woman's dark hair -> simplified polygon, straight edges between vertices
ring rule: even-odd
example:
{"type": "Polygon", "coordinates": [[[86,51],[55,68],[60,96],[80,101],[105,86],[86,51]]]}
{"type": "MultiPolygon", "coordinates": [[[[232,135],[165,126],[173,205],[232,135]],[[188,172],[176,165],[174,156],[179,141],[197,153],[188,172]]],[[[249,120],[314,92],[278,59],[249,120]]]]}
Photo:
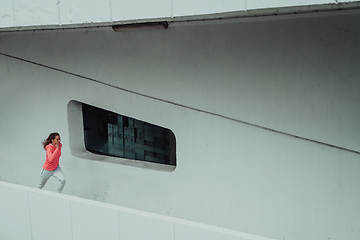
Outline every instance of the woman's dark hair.
{"type": "Polygon", "coordinates": [[[56,132],[54,132],[50,134],[47,139],[45,139],[42,143],[44,149],[46,150],[46,146],[51,143],[53,142],[51,140],[55,139],[56,136],[60,136],[60,134],[56,132]]]}

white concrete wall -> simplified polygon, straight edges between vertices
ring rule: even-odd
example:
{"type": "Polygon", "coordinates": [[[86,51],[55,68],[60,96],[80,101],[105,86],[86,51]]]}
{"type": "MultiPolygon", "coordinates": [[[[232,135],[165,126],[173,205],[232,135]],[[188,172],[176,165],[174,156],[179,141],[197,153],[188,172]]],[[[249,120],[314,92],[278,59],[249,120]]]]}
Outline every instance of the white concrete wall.
{"type": "Polygon", "coordinates": [[[270,1],[260,0],[214,0],[210,1],[204,0],[200,1],[184,0],[158,0],[154,1],[140,0],[132,1],[116,0],[98,1],[70,0],[39,0],[30,2],[25,0],[2,0],[0,10],[0,29],[22,28],[23,29],[42,28],[48,26],[53,27],[80,26],[95,26],[101,24],[109,24],[121,22],[144,20],[152,21],[155,19],[175,20],[176,18],[189,17],[200,15],[211,15],[218,14],[223,17],[229,14],[234,15],[234,12],[239,12],[235,15],[253,15],[253,13],[246,13],[246,11],[254,12],[254,10],[271,9],[270,12],[279,14],[279,8],[291,7],[293,12],[313,10],[320,10],[326,8],[344,9],[350,7],[360,7],[360,1],[352,0],[333,1],[325,0],[274,0],[270,1]]]}
{"type": "Polygon", "coordinates": [[[24,240],[37,240],[48,239],[61,240],[65,239],[72,240],[97,240],[101,239],[114,240],[141,240],[145,239],[150,240],[206,240],[210,239],[215,240],[271,240],[271,239],[240,232],[217,227],[140,211],[103,203],[92,201],[70,196],[2,182],[0,182],[0,193],[2,197],[0,199],[0,239],[13,240],[21,239],[24,240]]]}
{"type": "MultiPolygon", "coordinates": [[[[10,56],[0,55],[0,144],[0,177],[3,181],[34,187],[46,155],[39,144],[52,131],[60,132],[64,146],[61,164],[68,180],[63,193],[127,207],[213,225],[276,239],[304,240],[321,239],[359,239],[360,193],[358,189],[360,182],[359,127],[360,81],[359,14],[301,19],[270,20],[225,24],[172,27],[164,31],[148,31],[125,33],[116,33],[112,31],[59,31],[0,34],[0,53],[10,56]],[[158,171],[79,158],[71,154],[67,105],[73,99],[171,129],[177,137],[177,168],[172,172],[158,171]],[[13,56],[96,80],[100,83],[9,57],[13,56]],[[143,94],[147,97],[120,90],[109,85],[115,86],[143,94]],[[163,100],[185,105],[181,106],[168,103],[163,100]],[[259,125],[254,127],[243,122],[259,125]]],[[[56,191],[58,182],[51,179],[44,189],[56,191]]]]}

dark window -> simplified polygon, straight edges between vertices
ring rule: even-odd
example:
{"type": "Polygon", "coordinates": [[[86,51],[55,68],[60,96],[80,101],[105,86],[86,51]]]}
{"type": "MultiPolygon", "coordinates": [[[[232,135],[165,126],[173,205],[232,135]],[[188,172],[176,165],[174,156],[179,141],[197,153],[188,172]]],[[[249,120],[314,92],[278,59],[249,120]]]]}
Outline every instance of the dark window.
{"type": "Polygon", "coordinates": [[[175,136],[171,130],[164,128],[145,122],[105,110],[94,107],[86,104],[82,104],[84,130],[85,148],[92,153],[149,162],[176,166],[175,136]]]}

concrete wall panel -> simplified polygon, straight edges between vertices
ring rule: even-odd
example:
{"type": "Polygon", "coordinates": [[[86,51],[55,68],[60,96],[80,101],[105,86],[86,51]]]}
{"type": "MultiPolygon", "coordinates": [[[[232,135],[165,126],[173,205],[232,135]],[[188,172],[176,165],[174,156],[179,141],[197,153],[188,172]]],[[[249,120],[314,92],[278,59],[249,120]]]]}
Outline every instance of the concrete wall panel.
{"type": "Polygon", "coordinates": [[[119,227],[118,212],[113,209],[100,207],[89,204],[85,204],[81,202],[71,202],[71,206],[73,234],[73,240],[81,240],[86,239],[93,240],[104,239],[115,240],[119,239],[119,227]]]}
{"type": "Polygon", "coordinates": [[[106,22],[111,22],[111,0],[101,1],[90,1],[92,2],[81,0],[74,1],[70,0],[61,0],[59,3],[59,15],[60,23],[64,25],[65,24],[93,23],[106,22]]]}
{"type": "Polygon", "coordinates": [[[169,240],[175,240],[174,235],[174,223],[172,222],[161,219],[157,219],[152,217],[145,216],[138,214],[123,212],[119,212],[120,235],[120,239],[124,240],[139,239],[146,239],[169,240]]]}
{"type": "Polygon", "coordinates": [[[37,0],[34,4],[34,1],[13,0],[13,9],[15,20],[15,27],[29,26],[50,25],[59,24],[58,1],[54,0],[37,0]]]}
{"type": "Polygon", "coordinates": [[[173,16],[175,17],[191,15],[196,15],[207,14],[227,12],[236,11],[241,11],[245,10],[245,0],[236,0],[224,1],[220,0],[212,1],[208,1],[204,0],[200,1],[182,0],[173,0],[173,16]]]}
{"type": "MultiPolygon", "coordinates": [[[[110,25],[114,22],[117,23],[150,19],[152,21],[159,19],[174,20],[173,17],[181,17],[182,19],[195,18],[199,15],[203,18],[234,16],[238,15],[243,17],[247,15],[246,10],[262,10],[266,9],[266,14],[276,14],[283,8],[288,8],[289,12],[306,11],[310,10],[313,11],[331,8],[337,8],[342,9],[355,6],[359,7],[359,1],[351,0],[334,1],[318,0],[293,0],[289,1],[281,0],[272,1],[258,0],[230,0],[224,1],[218,0],[214,1],[166,0],[149,1],[145,0],[128,1],[120,0],[92,1],[89,5],[89,2],[82,0],[76,0],[72,1],[68,0],[60,1],[52,0],[48,1],[44,0],[31,1],[21,0],[4,0],[0,12],[0,29],[7,31],[9,27],[13,30],[24,29],[50,28],[76,27],[81,26],[85,27],[101,25],[110,25]],[[337,3],[350,3],[349,5],[345,4],[337,6],[337,3]]],[[[249,13],[253,18],[258,13],[249,13]]]]}
{"type": "Polygon", "coordinates": [[[42,240],[49,239],[49,237],[55,240],[68,239],[72,239],[72,232],[70,202],[69,200],[59,197],[55,195],[45,195],[40,193],[40,191],[29,192],[29,201],[32,232],[33,239],[42,240]]]}
{"type": "Polygon", "coordinates": [[[87,200],[57,193],[50,192],[12,184],[0,182],[0,195],[7,194],[1,201],[0,210],[1,210],[0,221],[0,237],[7,240],[18,239],[36,239],[38,240],[51,238],[54,239],[92,239],[103,239],[130,240],[137,239],[160,240],[183,239],[186,235],[188,239],[207,240],[211,239],[238,240],[241,238],[227,237],[231,235],[238,236],[250,236],[245,240],[272,240],[270,239],[239,232],[201,224],[201,230],[199,224],[192,222],[145,212],[87,200]],[[177,233],[173,226],[179,225],[177,233]],[[8,199],[14,199],[14,201],[8,201],[8,199]]]}
{"type": "Polygon", "coordinates": [[[111,0],[111,8],[113,21],[119,21],[130,20],[143,19],[164,18],[164,17],[168,18],[171,17],[172,3],[168,0],[160,0],[148,1],[136,0],[131,2],[123,0],[111,0]]]}
{"type": "Polygon", "coordinates": [[[23,239],[26,240],[32,240],[32,235],[30,219],[28,199],[28,193],[19,189],[10,187],[9,185],[0,185],[0,191],[1,195],[0,200],[0,239],[13,240],[23,239]]]}
{"type": "Polygon", "coordinates": [[[175,239],[178,240],[195,240],[199,239],[218,240],[244,240],[238,236],[233,236],[213,231],[209,231],[204,229],[198,228],[191,226],[182,225],[180,224],[176,224],[175,227],[175,239]]]}
{"type": "Polygon", "coordinates": [[[279,0],[275,1],[257,0],[247,0],[246,2],[246,6],[248,10],[257,9],[271,8],[286,7],[307,6],[315,5],[328,4],[334,4],[338,1],[317,0],[279,0]]]}
{"type": "Polygon", "coordinates": [[[13,1],[11,0],[4,0],[1,2],[0,15],[0,29],[3,28],[12,27],[16,24],[15,23],[13,8],[13,1]]]}

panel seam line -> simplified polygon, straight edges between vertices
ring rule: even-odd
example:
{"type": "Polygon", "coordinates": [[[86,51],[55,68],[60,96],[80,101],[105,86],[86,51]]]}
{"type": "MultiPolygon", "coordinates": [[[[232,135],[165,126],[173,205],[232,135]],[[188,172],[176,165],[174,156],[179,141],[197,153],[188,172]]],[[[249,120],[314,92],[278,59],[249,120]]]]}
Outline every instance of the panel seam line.
{"type": "Polygon", "coordinates": [[[45,68],[70,75],[80,78],[113,88],[126,92],[146,98],[163,102],[169,104],[184,108],[203,113],[219,117],[253,127],[258,128],[280,134],[310,142],[346,151],[358,154],[360,154],[360,151],[358,151],[343,147],[319,141],[289,133],[266,127],[248,122],[234,118],[226,116],[221,114],[208,111],[178,103],[163,99],[141,93],[127,89],[97,80],[96,79],[84,76],[74,73],[56,68],[21,58],[0,52],[0,55],[11,58],[31,64],[39,66],[45,68]]]}

